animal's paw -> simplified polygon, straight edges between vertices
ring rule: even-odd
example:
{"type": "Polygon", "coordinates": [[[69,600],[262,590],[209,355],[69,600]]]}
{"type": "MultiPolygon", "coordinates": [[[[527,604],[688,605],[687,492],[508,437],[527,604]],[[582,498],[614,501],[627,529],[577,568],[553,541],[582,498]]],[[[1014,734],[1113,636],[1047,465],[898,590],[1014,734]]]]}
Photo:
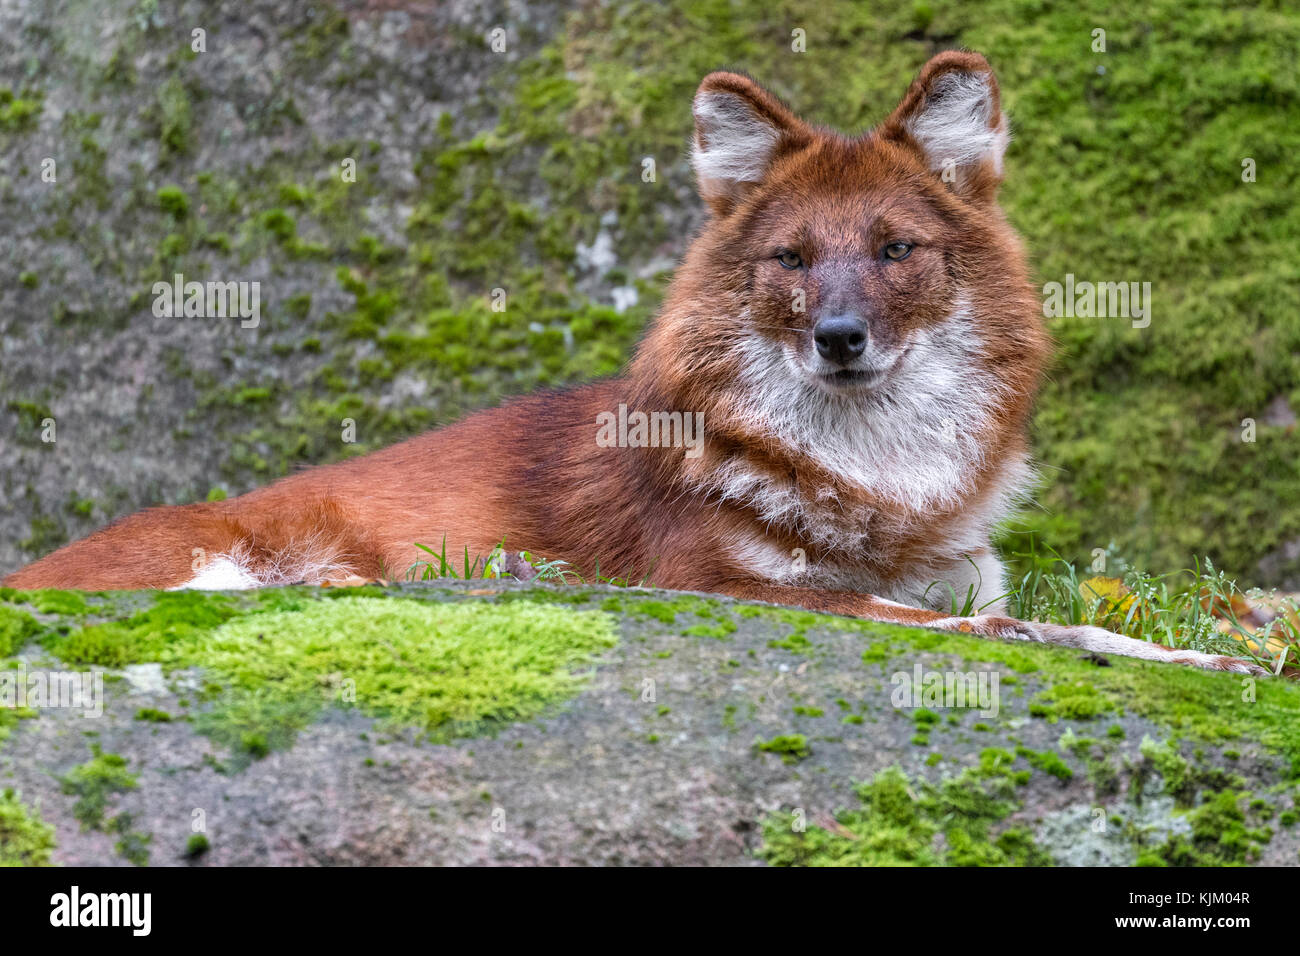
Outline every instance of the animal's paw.
{"type": "Polygon", "coordinates": [[[1042,625],[998,615],[987,614],[967,617],[950,617],[930,622],[926,626],[935,629],[967,634],[1011,640],[1028,640],[1041,642],[1045,640],[1041,630],[1042,625]]]}
{"type": "Polygon", "coordinates": [[[1268,670],[1251,662],[1231,656],[1207,654],[1193,651],[1171,651],[1167,660],[1205,669],[1247,674],[1263,677],[1273,676],[1268,670]]]}

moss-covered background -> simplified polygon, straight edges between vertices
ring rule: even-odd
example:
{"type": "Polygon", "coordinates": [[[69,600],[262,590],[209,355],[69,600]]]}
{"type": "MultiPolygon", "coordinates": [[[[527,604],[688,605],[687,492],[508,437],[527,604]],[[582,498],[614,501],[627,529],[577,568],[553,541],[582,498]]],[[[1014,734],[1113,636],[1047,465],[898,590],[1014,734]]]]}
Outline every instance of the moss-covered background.
{"type": "Polygon", "coordinates": [[[956,45],[984,51],[997,70],[1014,127],[1003,202],[1031,248],[1039,280],[1151,281],[1154,303],[1149,329],[1118,319],[1054,319],[1061,352],[1033,431],[1046,478],[1040,502],[1010,529],[1011,547],[1035,529],[1043,544],[1080,559],[1114,541],[1125,558],[1158,571],[1182,567],[1203,553],[1252,584],[1300,585],[1300,440],[1292,410],[1300,404],[1300,227],[1294,164],[1300,153],[1300,12],[1281,3],[1184,2],[791,3],[786,0],[596,3],[129,2],[46,1],[0,11],[0,462],[0,571],[143,505],[239,493],[298,466],[358,454],[530,388],[616,372],[628,355],[700,215],[685,157],[691,93],[702,74],[721,65],[747,69],[813,120],[856,131],[881,119],[929,54],[956,45]],[[152,285],[180,272],[188,279],[261,281],[262,321],[256,330],[229,319],[156,319],[152,285]],[[488,307],[494,288],[506,291],[506,312],[488,307]],[[507,49],[493,53],[487,36],[499,26],[507,49]],[[56,442],[41,441],[44,419],[56,420],[56,442]],[[1106,53],[1093,53],[1093,30],[1105,29],[1106,53]],[[792,51],[792,30],[804,30],[807,52],[792,51]],[[206,53],[192,50],[194,28],[205,30],[206,53]],[[1241,440],[1245,418],[1255,419],[1255,442],[1241,440]],[[345,418],[355,421],[356,443],[342,441],[345,418]],[[1243,159],[1255,161],[1255,182],[1242,181],[1243,159]],[[356,183],[340,176],[346,159],[356,161],[356,183]],[[48,158],[55,159],[56,182],[41,179],[48,158]]]}

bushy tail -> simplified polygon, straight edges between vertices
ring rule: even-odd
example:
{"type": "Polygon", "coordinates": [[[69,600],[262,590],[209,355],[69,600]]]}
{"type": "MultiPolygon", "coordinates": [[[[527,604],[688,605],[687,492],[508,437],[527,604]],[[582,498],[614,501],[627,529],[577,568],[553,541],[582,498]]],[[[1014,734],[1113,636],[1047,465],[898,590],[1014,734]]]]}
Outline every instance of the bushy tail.
{"type": "Polygon", "coordinates": [[[232,589],[335,579],[352,576],[380,577],[382,555],[362,526],[350,519],[336,502],[325,500],[303,505],[285,518],[233,501],[155,508],[134,514],[63,548],[6,577],[3,585],[22,589],[57,588],[92,590],[195,587],[209,589],[232,589]]]}

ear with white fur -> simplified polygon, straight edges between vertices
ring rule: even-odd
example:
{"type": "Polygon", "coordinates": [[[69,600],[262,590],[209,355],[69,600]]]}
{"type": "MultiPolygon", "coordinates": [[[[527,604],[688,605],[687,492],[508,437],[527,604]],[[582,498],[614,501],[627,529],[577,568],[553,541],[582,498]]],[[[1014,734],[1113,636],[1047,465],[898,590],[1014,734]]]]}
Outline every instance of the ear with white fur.
{"type": "Polygon", "coordinates": [[[810,130],[775,97],[749,78],[736,73],[714,72],[704,78],[693,100],[695,124],[692,158],[700,194],[718,216],[725,216],[756,185],[764,180],[777,157],[785,151],[802,146],[811,138],[810,130]]]}
{"type": "Polygon", "coordinates": [[[1002,178],[1002,158],[1009,140],[1008,122],[1000,106],[999,88],[991,67],[981,54],[949,50],[932,58],[923,68],[896,110],[881,127],[881,136],[917,150],[928,166],[955,193],[967,199],[991,201],[1002,178]]]}

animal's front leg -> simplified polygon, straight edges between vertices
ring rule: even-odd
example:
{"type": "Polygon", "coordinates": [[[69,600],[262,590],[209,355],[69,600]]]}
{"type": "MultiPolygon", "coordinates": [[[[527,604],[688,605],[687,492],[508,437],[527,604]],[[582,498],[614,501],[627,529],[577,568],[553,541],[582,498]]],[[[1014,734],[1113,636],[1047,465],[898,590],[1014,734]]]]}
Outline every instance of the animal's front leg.
{"type": "Polygon", "coordinates": [[[779,585],[756,579],[724,581],[708,589],[740,599],[753,600],[890,623],[917,625],[927,625],[944,617],[939,613],[898,603],[867,594],[779,585]]]}
{"type": "Polygon", "coordinates": [[[1189,650],[1177,650],[1085,625],[1072,626],[1018,620],[999,614],[982,614],[971,616],[949,616],[865,594],[775,585],[759,580],[729,581],[712,589],[740,599],[756,600],[884,622],[919,626],[976,636],[1050,644],[1102,654],[1110,654],[1169,663],[1183,664],[1211,670],[1220,670],[1268,676],[1264,669],[1241,659],[1189,650]]]}
{"type": "Polygon", "coordinates": [[[930,622],[924,626],[942,630],[1010,640],[1023,640],[1074,648],[1097,654],[1109,654],[1168,663],[1177,663],[1206,669],[1269,676],[1265,669],[1242,659],[1184,649],[1175,649],[1111,632],[1099,627],[1084,625],[1066,625],[1021,621],[998,615],[982,615],[973,617],[948,617],[930,622]]]}
{"type": "Polygon", "coordinates": [[[756,600],[883,622],[928,627],[980,636],[1039,641],[1045,641],[1042,629],[1047,626],[993,614],[964,617],[956,617],[863,593],[775,585],[759,580],[730,581],[712,589],[736,598],[756,600]]]}

